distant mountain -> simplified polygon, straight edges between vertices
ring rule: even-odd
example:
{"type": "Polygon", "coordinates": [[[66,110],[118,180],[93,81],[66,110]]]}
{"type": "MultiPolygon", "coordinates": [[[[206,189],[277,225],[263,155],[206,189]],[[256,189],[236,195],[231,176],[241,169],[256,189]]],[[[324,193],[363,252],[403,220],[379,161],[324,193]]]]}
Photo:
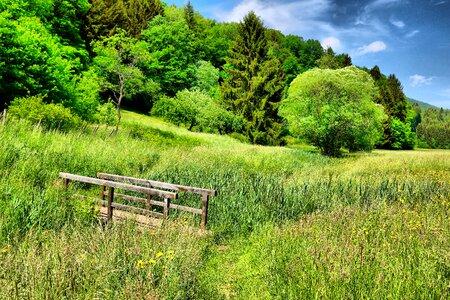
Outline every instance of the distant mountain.
{"type": "Polygon", "coordinates": [[[407,98],[410,103],[413,104],[417,104],[419,107],[424,109],[425,108],[439,108],[435,106],[421,101],[409,98],[407,98]]]}

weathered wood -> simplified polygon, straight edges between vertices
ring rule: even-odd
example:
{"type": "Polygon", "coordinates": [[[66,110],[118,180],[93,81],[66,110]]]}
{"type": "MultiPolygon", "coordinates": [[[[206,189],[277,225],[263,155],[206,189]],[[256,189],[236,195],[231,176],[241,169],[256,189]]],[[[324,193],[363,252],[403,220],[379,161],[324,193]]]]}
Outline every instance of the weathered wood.
{"type": "MultiPolygon", "coordinates": [[[[145,209],[135,207],[121,204],[117,203],[112,203],[112,207],[116,209],[117,209],[143,215],[151,215],[149,216],[160,218],[164,216],[162,213],[155,212],[151,211],[148,211],[145,209]]],[[[99,200],[96,202],[102,205],[107,205],[107,201],[99,200]]]]}
{"type": "Polygon", "coordinates": [[[105,197],[107,193],[106,192],[106,187],[107,186],[103,185],[101,187],[100,199],[103,200],[105,200],[105,197]]]}
{"type": "Polygon", "coordinates": [[[169,216],[170,210],[170,199],[166,198],[164,198],[164,217],[168,218],[167,217],[169,216]]]}
{"type": "Polygon", "coordinates": [[[114,198],[114,187],[109,187],[108,195],[108,199],[107,203],[108,213],[107,217],[108,221],[112,221],[113,215],[113,206],[112,206],[114,198]]]}
{"type": "Polygon", "coordinates": [[[121,189],[156,196],[169,199],[177,199],[177,194],[172,192],[163,191],[144,187],[127,184],[106,180],[77,175],[62,172],[59,173],[60,177],[76,181],[104,186],[109,187],[121,189]]]}
{"type": "Polygon", "coordinates": [[[202,218],[201,225],[202,229],[206,229],[208,213],[208,203],[209,201],[208,196],[209,198],[208,194],[203,194],[202,197],[202,218]]]}
{"type": "Polygon", "coordinates": [[[67,189],[69,185],[69,179],[65,178],[63,179],[64,185],[64,187],[67,189]]]}
{"type": "Polygon", "coordinates": [[[151,185],[149,186],[177,191],[194,193],[202,195],[205,194],[212,196],[216,196],[217,192],[214,190],[199,188],[174,184],[156,181],[136,178],[104,173],[97,173],[97,177],[102,179],[113,180],[143,185],[151,185]]]}
{"type": "Polygon", "coordinates": [[[152,210],[152,206],[151,201],[152,203],[151,195],[147,195],[146,204],[146,209],[151,211],[152,210]]]}
{"type": "MultiPolygon", "coordinates": [[[[177,209],[179,210],[201,215],[202,213],[202,209],[194,208],[175,204],[171,202],[170,204],[170,208],[173,209],[177,209]]],[[[125,200],[134,201],[142,203],[147,203],[147,199],[134,196],[126,195],[117,193],[113,196],[117,199],[121,199],[125,200]]],[[[153,205],[163,207],[165,206],[165,202],[159,201],[151,200],[151,205],[153,205]]]]}

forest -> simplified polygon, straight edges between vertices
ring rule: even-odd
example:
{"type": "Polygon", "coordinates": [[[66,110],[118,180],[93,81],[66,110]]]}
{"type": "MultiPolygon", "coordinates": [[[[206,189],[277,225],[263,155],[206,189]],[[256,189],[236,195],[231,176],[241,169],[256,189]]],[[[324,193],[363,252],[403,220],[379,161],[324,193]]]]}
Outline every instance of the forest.
{"type": "MultiPolygon", "coordinates": [[[[280,31],[264,27],[263,23],[252,11],[239,23],[220,23],[206,18],[197,12],[190,1],[182,8],[156,0],[135,1],[131,0],[42,0],[30,1],[0,0],[0,15],[0,109],[8,107],[10,114],[47,126],[66,130],[76,127],[82,127],[85,122],[117,125],[121,118],[120,111],[122,107],[160,117],[174,124],[196,131],[230,135],[244,142],[266,145],[284,145],[295,142],[305,142],[317,146],[325,155],[338,156],[343,148],[351,152],[376,148],[393,149],[411,149],[416,146],[430,148],[449,148],[449,112],[445,110],[422,109],[408,102],[399,80],[394,74],[384,75],[378,67],[353,67],[370,75],[372,84],[365,91],[370,94],[370,100],[383,110],[358,111],[359,103],[345,98],[354,105],[338,111],[339,101],[318,100],[313,104],[323,108],[320,113],[312,117],[311,112],[294,113],[296,103],[306,95],[289,96],[296,77],[314,69],[333,70],[330,74],[316,72],[314,76],[323,76],[318,81],[337,76],[329,85],[334,86],[339,78],[345,79],[346,73],[337,70],[353,66],[349,54],[337,54],[330,48],[324,50],[318,40],[307,40],[295,35],[283,35],[280,31]],[[360,125],[350,126],[360,129],[354,130],[330,127],[334,121],[341,124],[360,118],[373,121],[370,129],[360,125]],[[311,132],[305,124],[308,118],[319,120],[321,131],[311,132]],[[339,145],[317,138],[326,134],[342,141],[339,145]],[[360,139],[370,131],[370,139],[360,139]],[[300,123],[303,130],[294,130],[300,123]]],[[[336,100],[345,87],[338,86],[331,93],[336,100]]],[[[353,69],[356,81],[368,80],[353,69]]],[[[310,123],[310,129],[319,125],[310,123]]]]}

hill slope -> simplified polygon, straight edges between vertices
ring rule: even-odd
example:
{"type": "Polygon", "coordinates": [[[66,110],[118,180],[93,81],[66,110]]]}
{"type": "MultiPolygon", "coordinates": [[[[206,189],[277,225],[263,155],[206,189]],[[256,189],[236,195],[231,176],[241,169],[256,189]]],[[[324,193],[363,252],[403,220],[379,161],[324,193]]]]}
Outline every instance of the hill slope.
{"type": "Polygon", "coordinates": [[[439,108],[433,105],[429,104],[428,103],[417,100],[411,98],[407,98],[410,103],[413,104],[417,104],[420,108],[424,109],[429,108],[439,108]]]}

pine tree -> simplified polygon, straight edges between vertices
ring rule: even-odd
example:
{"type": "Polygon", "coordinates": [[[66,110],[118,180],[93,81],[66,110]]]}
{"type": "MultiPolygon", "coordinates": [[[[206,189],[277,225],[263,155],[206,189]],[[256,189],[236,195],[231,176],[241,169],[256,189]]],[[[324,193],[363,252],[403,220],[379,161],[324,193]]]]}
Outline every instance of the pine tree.
{"type": "Polygon", "coordinates": [[[195,18],[195,12],[193,6],[189,0],[188,2],[184,8],[184,16],[185,20],[189,27],[192,31],[195,31],[196,26],[197,26],[195,18]]]}
{"type": "Polygon", "coordinates": [[[252,143],[263,144],[278,144],[281,130],[281,121],[277,113],[284,85],[284,80],[280,62],[268,56],[268,45],[263,24],[254,12],[250,12],[239,25],[237,37],[230,51],[230,56],[227,60],[228,66],[227,70],[228,76],[221,86],[225,103],[234,112],[248,121],[244,133],[252,143]]]}
{"type": "Polygon", "coordinates": [[[120,28],[124,30],[131,36],[136,38],[140,36],[140,34],[147,26],[149,21],[153,19],[155,16],[164,14],[164,9],[160,1],[161,0],[92,0],[92,5],[86,17],[86,27],[87,37],[90,41],[97,40],[101,37],[109,37],[115,34],[117,28],[120,28]]]}
{"type": "Polygon", "coordinates": [[[125,0],[125,6],[124,15],[125,23],[121,25],[123,29],[127,30],[130,35],[134,37],[139,37],[141,32],[147,27],[148,22],[158,15],[164,15],[164,8],[159,0],[125,0]]]}

